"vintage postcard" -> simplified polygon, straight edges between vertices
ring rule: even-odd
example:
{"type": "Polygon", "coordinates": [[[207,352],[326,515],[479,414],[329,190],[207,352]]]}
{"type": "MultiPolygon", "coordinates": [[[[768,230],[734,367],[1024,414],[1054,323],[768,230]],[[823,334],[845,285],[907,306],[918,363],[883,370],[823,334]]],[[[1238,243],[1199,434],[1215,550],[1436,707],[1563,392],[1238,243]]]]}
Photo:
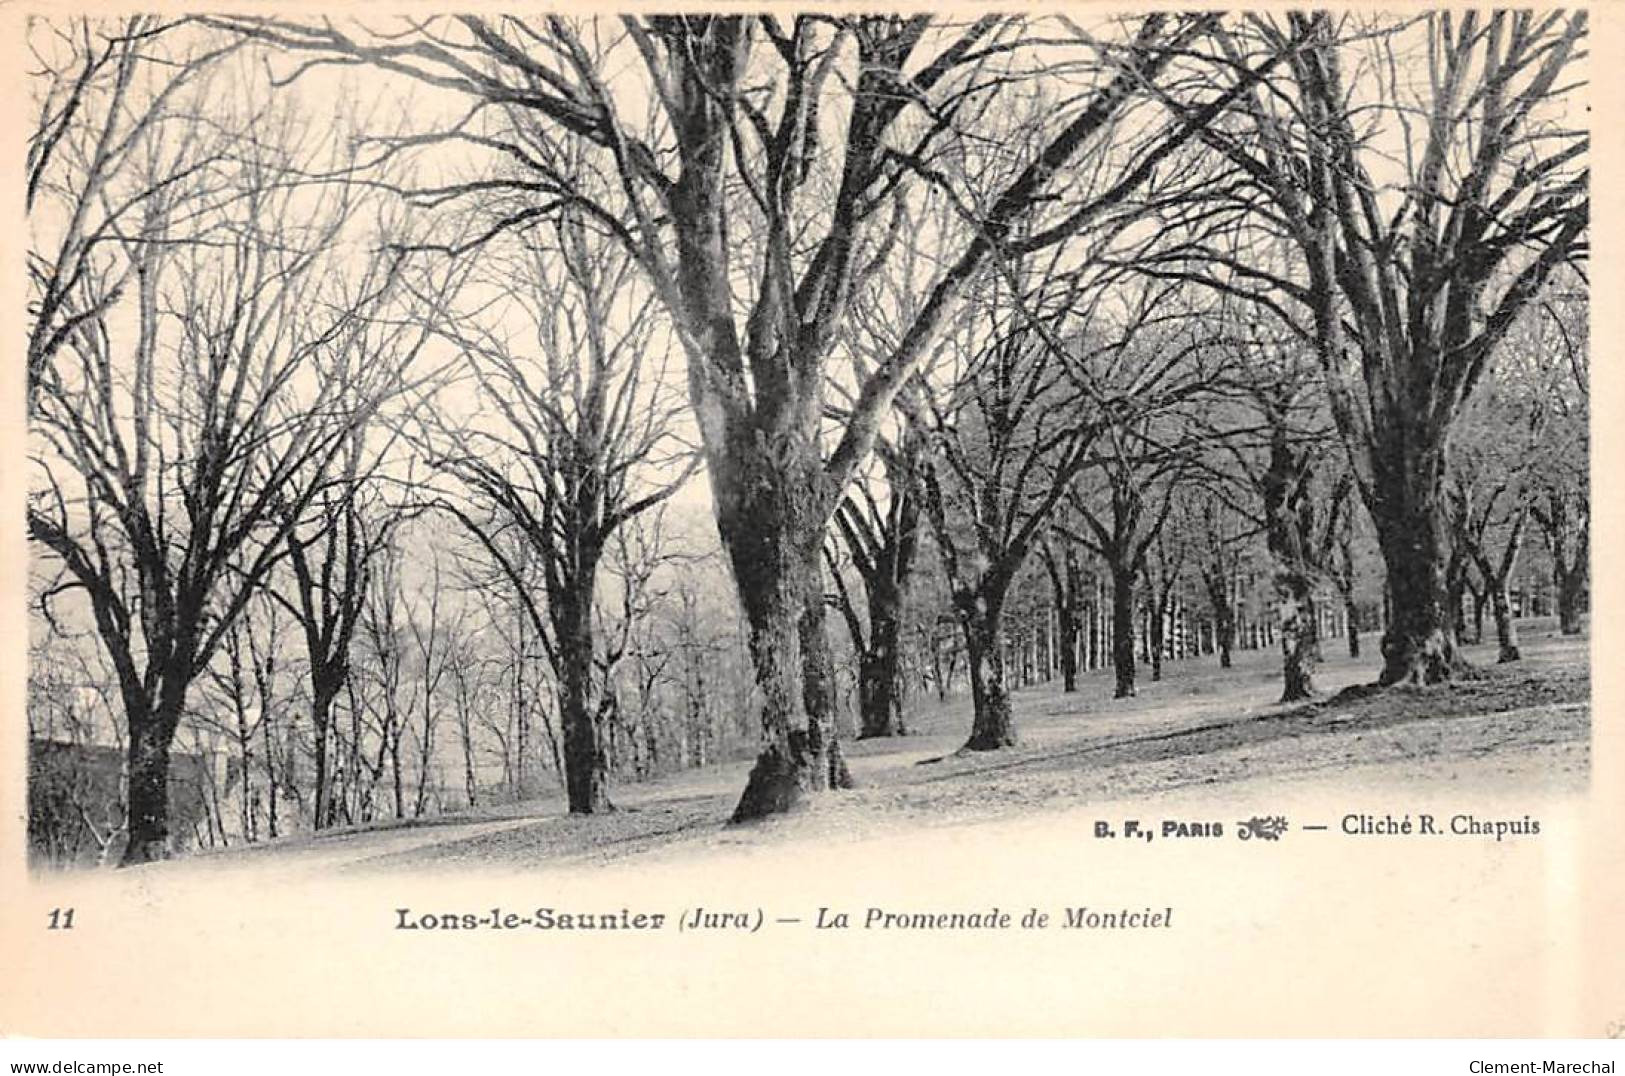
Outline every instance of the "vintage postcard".
{"type": "Polygon", "coordinates": [[[0,652],[0,1034],[25,1037],[1003,1037],[1625,1037],[1625,752],[1616,722],[1621,574],[1608,557],[1619,492],[1621,262],[1618,9],[1031,4],[506,6],[0,4],[7,42],[4,448],[7,628],[0,652]]]}

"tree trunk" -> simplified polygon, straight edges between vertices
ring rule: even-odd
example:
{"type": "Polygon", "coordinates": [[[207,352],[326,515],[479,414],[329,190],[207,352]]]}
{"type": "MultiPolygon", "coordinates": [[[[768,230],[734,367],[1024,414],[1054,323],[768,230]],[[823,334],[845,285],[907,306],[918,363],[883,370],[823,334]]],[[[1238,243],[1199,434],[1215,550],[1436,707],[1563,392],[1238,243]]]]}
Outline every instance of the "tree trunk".
{"type": "Polygon", "coordinates": [[[128,705],[129,737],[127,749],[128,809],[128,841],[119,866],[132,866],[165,859],[169,854],[169,787],[171,746],[180,711],[179,705],[154,709],[128,705]]]}
{"type": "Polygon", "coordinates": [[[1220,669],[1232,668],[1232,653],[1236,637],[1236,627],[1235,605],[1231,591],[1231,580],[1228,572],[1204,570],[1202,578],[1213,614],[1213,642],[1218,655],[1220,669]]]}
{"type": "Polygon", "coordinates": [[[1353,658],[1359,658],[1361,654],[1358,620],[1358,608],[1351,594],[1345,594],[1344,599],[1345,620],[1347,627],[1348,654],[1353,658]]]}
{"type": "Polygon", "coordinates": [[[1153,682],[1161,682],[1166,636],[1166,614],[1164,609],[1165,599],[1159,601],[1148,613],[1148,648],[1151,670],[1151,678],[1153,682]]]}
{"type": "Polygon", "coordinates": [[[736,823],[792,810],[804,803],[805,794],[822,785],[806,727],[798,727],[801,704],[799,688],[800,665],[798,620],[801,602],[788,572],[782,573],[761,589],[753,588],[748,577],[739,578],[741,596],[749,629],[749,649],[758,686],[763,694],[762,717],[765,741],[731,820],[736,823]]]}
{"type": "Polygon", "coordinates": [[[1063,693],[1073,693],[1077,691],[1078,663],[1078,653],[1080,626],[1075,604],[1067,603],[1058,609],[1058,632],[1057,645],[1060,669],[1063,682],[1063,693]]]}
{"type": "Polygon", "coordinates": [[[316,687],[312,710],[314,753],[314,797],[315,809],[313,827],[318,830],[330,826],[334,820],[331,805],[329,746],[332,708],[336,698],[337,686],[329,688],[326,684],[316,687]]]}
{"type": "Polygon", "coordinates": [[[597,723],[597,709],[592,676],[593,642],[589,619],[590,611],[573,607],[559,612],[557,644],[560,664],[560,710],[568,813],[575,815],[599,814],[612,809],[607,792],[607,762],[597,723]]]}
{"type": "Polygon", "coordinates": [[[1507,578],[1490,582],[1489,590],[1498,643],[1498,663],[1510,663],[1521,659],[1521,652],[1518,642],[1515,622],[1513,618],[1507,578]]]}
{"type": "Polygon", "coordinates": [[[391,769],[394,811],[394,816],[397,820],[405,818],[404,792],[401,761],[401,740],[405,729],[396,723],[391,729],[389,745],[389,760],[391,769]]]}
{"type": "MultiPolygon", "coordinates": [[[[809,794],[830,787],[833,729],[828,712],[819,715],[807,709],[828,710],[824,700],[832,701],[827,682],[804,691],[803,619],[808,613],[809,585],[821,578],[820,553],[823,526],[812,505],[813,471],[800,481],[777,471],[768,459],[743,453],[735,460],[755,465],[748,481],[718,481],[718,521],[748,625],[750,656],[762,698],[763,746],[731,820],[737,823],[798,808],[809,794]]],[[[816,677],[824,677],[827,649],[810,663],[816,677]]],[[[809,630],[804,636],[828,648],[821,632],[809,630]]],[[[816,467],[816,456],[808,456],[808,467],[816,467]]],[[[822,608],[821,586],[816,596],[822,608]]]]}
{"type": "Polygon", "coordinates": [[[1114,698],[1135,697],[1135,650],[1134,595],[1136,572],[1132,567],[1126,568],[1113,564],[1111,568],[1113,589],[1112,598],[1112,657],[1115,680],[1114,698]]]}
{"type": "Polygon", "coordinates": [[[902,625],[901,592],[893,587],[878,584],[868,590],[870,626],[868,644],[859,655],[859,677],[860,739],[906,735],[905,710],[907,691],[902,660],[902,625]]]}
{"type": "Polygon", "coordinates": [[[1283,687],[1282,702],[1293,702],[1311,698],[1314,694],[1313,670],[1319,659],[1318,624],[1312,586],[1302,574],[1282,572],[1283,578],[1279,584],[1282,594],[1280,637],[1283,657],[1283,687]]]}
{"type": "Polygon", "coordinates": [[[1574,565],[1566,567],[1559,564],[1554,573],[1556,577],[1560,633],[1564,635],[1575,635],[1580,633],[1587,566],[1585,560],[1578,560],[1574,565]]]}
{"type": "MultiPolygon", "coordinates": [[[[853,782],[840,746],[835,711],[835,670],[828,640],[824,595],[821,582],[807,593],[798,627],[802,667],[803,708],[808,720],[809,750],[813,771],[809,776],[813,790],[852,788],[853,782]]],[[[821,581],[820,564],[815,560],[809,567],[812,579],[821,581]]]]}
{"type": "Polygon", "coordinates": [[[859,655],[859,698],[861,721],[858,737],[862,739],[906,735],[903,697],[906,691],[898,651],[894,640],[891,644],[876,642],[872,648],[859,655]]]}
{"type": "Polygon", "coordinates": [[[261,725],[264,744],[267,781],[267,820],[268,838],[274,840],[279,836],[279,788],[281,778],[276,769],[276,759],[273,747],[272,723],[269,719],[269,707],[267,707],[261,725]]]}
{"type": "Polygon", "coordinates": [[[1423,457],[1419,449],[1403,453],[1397,449],[1388,454],[1387,465],[1378,471],[1371,508],[1387,573],[1391,613],[1381,645],[1385,664],[1378,681],[1383,685],[1439,683],[1453,678],[1464,664],[1457,653],[1446,576],[1449,561],[1448,526],[1441,497],[1443,472],[1442,451],[1423,457]]]}
{"type": "Polygon", "coordinates": [[[972,733],[964,748],[973,751],[993,750],[1015,745],[1016,740],[999,636],[999,609],[989,604],[983,608],[962,608],[962,614],[968,653],[974,712],[972,733]]]}

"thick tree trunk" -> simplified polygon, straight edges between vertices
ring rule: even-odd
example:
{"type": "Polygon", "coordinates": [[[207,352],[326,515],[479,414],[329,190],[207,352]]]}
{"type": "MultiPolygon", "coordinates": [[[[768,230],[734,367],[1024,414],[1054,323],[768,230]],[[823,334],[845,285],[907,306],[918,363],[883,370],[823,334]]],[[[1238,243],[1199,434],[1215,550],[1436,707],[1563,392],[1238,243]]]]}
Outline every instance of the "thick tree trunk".
{"type": "Polygon", "coordinates": [[[749,649],[757,682],[763,697],[762,714],[765,742],[732,818],[735,823],[792,810],[804,803],[805,794],[818,786],[815,776],[819,771],[806,728],[801,725],[799,630],[800,600],[792,581],[784,572],[769,589],[752,593],[746,578],[739,581],[749,629],[749,649]]]}
{"type": "Polygon", "coordinates": [[[314,805],[313,828],[322,830],[333,823],[333,810],[331,806],[331,781],[329,757],[332,711],[338,688],[323,684],[316,687],[312,710],[314,765],[314,805]]]}
{"type": "Polygon", "coordinates": [[[1382,685],[1439,683],[1453,678],[1464,664],[1457,653],[1446,575],[1449,563],[1448,526],[1442,497],[1443,471],[1442,452],[1426,455],[1418,450],[1403,452],[1395,449],[1378,472],[1371,510],[1387,572],[1391,613],[1381,645],[1385,664],[1378,680],[1382,685]]]}
{"type": "MultiPolygon", "coordinates": [[[[574,517],[566,567],[550,573],[548,581],[548,602],[557,655],[563,766],[569,815],[592,815],[614,810],[608,795],[608,756],[600,723],[600,690],[594,682],[596,647],[592,621],[597,566],[603,549],[589,527],[580,521],[591,518],[591,507],[582,507],[574,517]]],[[[590,492],[577,495],[589,502],[594,498],[590,492]]]]}
{"type": "Polygon", "coordinates": [[[1134,611],[1136,572],[1132,567],[1126,568],[1114,564],[1111,568],[1113,590],[1112,597],[1112,659],[1115,679],[1114,698],[1132,697],[1136,694],[1135,675],[1135,636],[1134,611]]]}
{"type": "Polygon", "coordinates": [[[974,708],[973,729],[964,749],[973,751],[994,750],[1014,745],[1016,740],[999,636],[999,610],[995,607],[962,611],[967,647],[974,708]]]}
{"type": "Polygon", "coordinates": [[[889,645],[877,643],[869,650],[859,655],[859,677],[858,681],[861,722],[859,739],[907,735],[903,701],[907,692],[898,651],[894,641],[889,645]]]}
{"type": "Polygon", "coordinates": [[[868,590],[870,624],[868,644],[859,655],[859,677],[860,739],[906,735],[905,712],[907,692],[902,659],[902,623],[901,596],[895,587],[877,586],[868,590]]]}
{"type": "Polygon", "coordinates": [[[1569,567],[1559,565],[1555,572],[1557,588],[1558,613],[1560,632],[1564,635],[1577,635],[1583,630],[1581,623],[1587,566],[1583,560],[1569,567]]]}
{"type": "MultiPolygon", "coordinates": [[[[602,813],[611,809],[607,789],[607,761],[599,733],[591,676],[591,650],[587,649],[583,663],[579,638],[573,645],[566,645],[561,637],[559,644],[561,666],[560,701],[565,779],[569,814],[581,815],[602,813]]],[[[590,634],[585,644],[590,648],[590,634]]]]}
{"type": "Polygon", "coordinates": [[[1059,664],[1065,694],[1077,692],[1078,662],[1078,651],[1080,632],[1080,625],[1075,605],[1069,603],[1058,608],[1057,641],[1059,664]]]}
{"type": "MultiPolygon", "coordinates": [[[[808,742],[811,770],[808,781],[814,790],[853,788],[852,778],[840,747],[835,711],[835,670],[827,636],[826,610],[822,585],[816,585],[808,592],[798,625],[802,670],[803,707],[808,719],[808,742]]],[[[816,561],[809,566],[812,580],[821,580],[820,566],[816,561]]]]}
{"type": "Polygon", "coordinates": [[[847,780],[844,761],[834,740],[832,670],[823,627],[821,587],[808,588],[821,577],[820,555],[822,526],[809,503],[811,480],[797,482],[775,475],[762,475],[751,502],[737,501],[744,510],[736,514],[719,510],[719,523],[749,627],[749,649],[762,701],[764,745],[731,820],[736,823],[793,810],[804,804],[807,794],[830,788],[832,774],[838,782],[847,780]],[[808,659],[801,651],[809,640],[815,649],[808,659]],[[807,603],[816,598],[816,610],[807,603]]]}
{"type": "Polygon", "coordinates": [[[153,710],[140,707],[127,707],[129,722],[127,753],[128,808],[127,817],[128,841],[119,866],[132,866],[165,859],[169,854],[169,787],[171,747],[180,711],[179,704],[153,710]]]}
{"type": "Polygon", "coordinates": [[[1518,643],[1516,625],[1513,618],[1507,578],[1491,582],[1489,590],[1498,643],[1498,663],[1510,663],[1521,659],[1521,651],[1518,643]]]}
{"type": "Polygon", "coordinates": [[[1278,585],[1281,592],[1281,628],[1280,635],[1283,660],[1283,685],[1282,702],[1300,701],[1314,696],[1313,670],[1319,659],[1318,622],[1312,586],[1302,573],[1283,573],[1278,585]]]}

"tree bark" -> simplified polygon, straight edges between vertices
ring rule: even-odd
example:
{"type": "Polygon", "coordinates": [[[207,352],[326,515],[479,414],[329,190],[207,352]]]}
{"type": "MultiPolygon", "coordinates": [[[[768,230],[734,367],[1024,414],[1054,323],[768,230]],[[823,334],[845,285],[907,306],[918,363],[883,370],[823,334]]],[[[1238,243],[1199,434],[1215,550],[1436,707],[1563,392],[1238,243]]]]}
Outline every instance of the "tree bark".
{"type": "Polygon", "coordinates": [[[1507,580],[1503,578],[1490,584],[1490,596],[1498,643],[1498,663],[1510,663],[1521,659],[1521,650],[1518,643],[1516,625],[1513,618],[1507,580]]]}
{"type": "Polygon", "coordinates": [[[999,636],[999,619],[997,607],[980,609],[965,609],[962,613],[966,637],[974,710],[972,733],[964,748],[973,751],[994,750],[1015,745],[1016,740],[999,636]]]}
{"type": "Polygon", "coordinates": [[[914,573],[920,526],[920,500],[910,488],[906,462],[890,464],[892,504],[885,518],[865,525],[851,517],[858,510],[849,504],[837,515],[865,589],[868,625],[866,637],[859,617],[837,575],[836,584],[859,661],[860,739],[906,735],[905,712],[908,690],[903,661],[904,615],[914,573]]]}
{"type": "Polygon", "coordinates": [[[1371,510],[1388,576],[1391,614],[1382,642],[1384,666],[1379,678],[1381,685],[1438,683],[1451,679],[1463,664],[1457,653],[1446,575],[1448,563],[1448,526],[1442,500],[1442,452],[1413,471],[1404,466],[1405,457],[1396,452],[1390,455],[1391,465],[1378,472],[1371,510]]]}
{"type": "Polygon", "coordinates": [[[1136,572],[1135,568],[1112,564],[1112,659],[1115,679],[1114,698],[1126,698],[1136,696],[1135,671],[1135,637],[1134,612],[1136,572]]]}
{"type": "Polygon", "coordinates": [[[827,769],[821,767],[806,727],[799,726],[800,598],[789,572],[770,580],[766,571],[736,567],[741,582],[740,591],[749,629],[749,650],[756,679],[763,696],[762,717],[765,741],[731,821],[737,823],[792,810],[804,804],[806,794],[827,783],[827,769]],[[765,587],[755,590],[748,581],[759,576],[765,587]]]}
{"type": "MultiPolygon", "coordinates": [[[[809,747],[813,769],[809,777],[815,790],[853,788],[853,781],[840,746],[835,711],[835,670],[828,639],[823,588],[818,586],[808,593],[798,626],[802,663],[803,707],[808,719],[809,747]]],[[[820,579],[818,563],[814,562],[811,568],[814,579],[820,579]]]]}
{"type": "Polygon", "coordinates": [[[1277,585],[1282,589],[1281,643],[1283,658],[1283,685],[1282,702],[1300,701],[1314,696],[1313,670],[1319,659],[1318,621],[1312,586],[1300,573],[1283,573],[1286,577],[1277,585]]]}
{"type": "Polygon", "coordinates": [[[1349,657],[1359,658],[1361,654],[1358,618],[1358,608],[1351,594],[1345,594],[1344,601],[1345,622],[1347,626],[1347,640],[1349,657]]]}
{"type": "Polygon", "coordinates": [[[1063,683],[1063,693],[1075,693],[1078,689],[1078,650],[1080,634],[1080,625],[1075,606],[1069,604],[1058,608],[1057,641],[1059,665],[1063,683]]]}
{"type": "Polygon", "coordinates": [[[129,735],[127,750],[128,814],[127,819],[128,841],[120,862],[121,868],[166,859],[170,854],[169,813],[169,784],[171,747],[181,708],[177,701],[154,708],[127,704],[129,735]]]}
{"type": "Polygon", "coordinates": [[[1560,631],[1562,635],[1576,635],[1582,631],[1581,619],[1586,580],[1587,566],[1584,561],[1580,561],[1566,568],[1560,565],[1555,571],[1558,600],[1558,612],[1560,631]]]}
{"type": "Polygon", "coordinates": [[[580,815],[603,813],[611,809],[607,791],[607,762],[598,728],[594,691],[591,683],[592,641],[590,632],[578,628],[568,642],[562,634],[558,642],[560,662],[560,712],[562,727],[564,771],[569,814],[580,815]]]}
{"type": "Polygon", "coordinates": [[[1153,682],[1160,682],[1162,678],[1164,649],[1166,641],[1166,612],[1160,599],[1148,610],[1148,648],[1151,670],[1151,678],[1153,682]]]}
{"type": "Polygon", "coordinates": [[[1545,534],[1553,565],[1553,577],[1557,592],[1557,610],[1561,634],[1577,635],[1581,630],[1582,607],[1588,582],[1590,524],[1588,506],[1575,506],[1558,490],[1547,494],[1546,504],[1533,507],[1532,513],[1545,534]]]}
{"type": "Polygon", "coordinates": [[[316,687],[312,707],[314,766],[314,805],[313,828],[321,829],[333,824],[333,811],[331,805],[331,783],[329,753],[332,711],[339,685],[323,683],[316,687]]]}
{"type": "Polygon", "coordinates": [[[809,583],[821,577],[819,563],[823,524],[813,502],[821,465],[811,446],[791,439],[777,454],[733,452],[724,467],[712,466],[719,530],[729,557],[748,626],[749,650],[762,700],[763,746],[731,820],[736,823],[795,809],[805,803],[806,794],[829,788],[831,728],[817,728],[821,718],[807,711],[806,701],[821,699],[821,691],[805,693],[801,622],[807,608],[809,583]],[[774,457],[798,457],[800,466],[775,465],[774,457]]]}
{"type": "Polygon", "coordinates": [[[872,615],[870,647],[859,655],[859,700],[861,716],[859,739],[907,735],[905,704],[907,690],[901,658],[900,627],[896,617],[888,615],[882,620],[876,620],[872,615]]]}

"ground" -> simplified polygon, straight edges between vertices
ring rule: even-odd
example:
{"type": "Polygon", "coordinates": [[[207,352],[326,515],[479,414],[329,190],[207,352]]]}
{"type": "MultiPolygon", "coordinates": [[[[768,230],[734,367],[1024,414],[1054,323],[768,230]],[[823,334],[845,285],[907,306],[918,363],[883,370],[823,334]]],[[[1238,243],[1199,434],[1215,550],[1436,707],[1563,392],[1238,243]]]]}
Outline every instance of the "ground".
{"type": "Polygon", "coordinates": [[[1078,693],[1062,694],[1057,684],[1031,688],[1014,696],[1020,746],[999,752],[956,754],[970,727],[969,700],[923,701],[911,736],[847,744],[857,790],[825,796],[801,814],[737,828],[723,825],[744,783],[748,761],[614,789],[617,813],[586,819],[565,816],[561,797],[410,824],[388,824],[219,852],[188,861],[198,867],[266,866],[344,874],[396,871],[548,868],[645,857],[668,861],[808,841],[884,840],[903,831],[1005,822],[1034,822],[1085,806],[1133,802],[1145,808],[1293,789],[1394,787],[1432,793],[1453,787],[1476,795],[1583,792],[1589,771],[1590,718],[1587,640],[1536,630],[1525,633],[1524,662],[1497,668],[1491,646],[1467,648],[1485,676],[1445,688],[1339,693],[1374,679],[1373,659],[1350,660],[1333,639],[1318,677],[1322,697],[1308,704],[1280,705],[1278,657],[1271,651],[1241,653],[1233,670],[1219,670],[1211,657],[1168,664],[1163,682],[1142,681],[1138,698],[1112,701],[1107,671],[1081,676],[1078,693]]]}

